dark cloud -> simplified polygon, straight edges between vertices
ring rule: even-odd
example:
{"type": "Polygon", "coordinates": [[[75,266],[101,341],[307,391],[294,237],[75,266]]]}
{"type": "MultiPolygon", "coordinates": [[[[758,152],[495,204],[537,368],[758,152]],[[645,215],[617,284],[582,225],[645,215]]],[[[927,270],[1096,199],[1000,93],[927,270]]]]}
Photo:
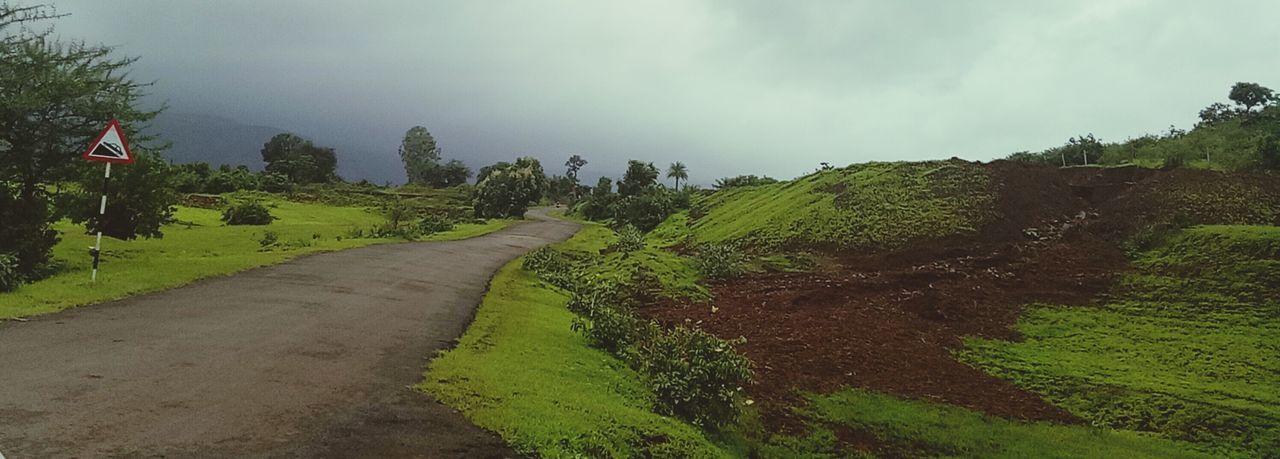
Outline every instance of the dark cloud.
{"type": "Polygon", "coordinates": [[[446,154],[479,165],[524,154],[539,156],[553,170],[574,152],[592,161],[583,174],[617,174],[627,158],[687,162],[695,183],[730,174],[759,173],[788,177],[812,170],[818,163],[950,157],[989,159],[1017,150],[1045,148],[1083,131],[1116,140],[1193,122],[1198,108],[1224,98],[1228,86],[1239,79],[1276,85],[1280,66],[1274,58],[1280,33],[1274,24],[1280,5],[1272,2],[1112,1],[1080,2],[824,1],[786,2],[728,0],[637,2],[554,1],[452,2],[395,1],[343,2],[225,0],[212,2],[74,0],[55,2],[61,12],[73,14],[58,24],[59,34],[115,45],[125,54],[141,56],[135,76],[159,80],[154,92],[179,111],[207,113],[293,130],[336,145],[359,145],[364,154],[393,158],[399,134],[412,125],[425,124],[443,143],[446,154]]]}

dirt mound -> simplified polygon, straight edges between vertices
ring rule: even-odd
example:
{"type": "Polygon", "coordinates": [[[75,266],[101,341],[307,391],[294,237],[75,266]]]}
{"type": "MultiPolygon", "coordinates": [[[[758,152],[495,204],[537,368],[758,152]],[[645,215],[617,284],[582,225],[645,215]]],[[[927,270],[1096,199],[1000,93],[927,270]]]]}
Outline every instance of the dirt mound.
{"type": "Polygon", "coordinates": [[[1019,340],[1012,328],[1025,304],[1040,302],[1086,306],[1107,292],[1130,264],[1117,243],[1147,225],[1172,218],[1189,218],[1192,223],[1280,223],[1280,179],[1268,174],[1223,174],[1206,171],[1123,168],[1059,168],[1000,160],[988,165],[997,197],[997,216],[977,233],[915,243],[904,249],[878,253],[840,252],[837,263],[822,272],[758,274],[713,284],[714,304],[656,303],[641,309],[641,313],[667,324],[689,323],[725,338],[746,337],[747,343],[739,347],[757,366],[752,395],[764,405],[767,420],[783,427],[792,425],[788,408],[796,403],[795,390],[829,392],[851,385],[910,398],[949,403],[1008,418],[1078,422],[1074,416],[1007,382],[956,361],[953,356],[965,336],[1019,340]]]}

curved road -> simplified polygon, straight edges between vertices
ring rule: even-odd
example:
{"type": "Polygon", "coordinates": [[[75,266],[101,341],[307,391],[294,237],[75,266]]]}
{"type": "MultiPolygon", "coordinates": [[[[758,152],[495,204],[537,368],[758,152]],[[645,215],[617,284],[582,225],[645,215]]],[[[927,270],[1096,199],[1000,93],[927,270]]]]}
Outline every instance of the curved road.
{"type": "Polygon", "coordinates": [[[427,361],[454,341],[467,327],[494,271],[532,248],[567,239],[578,225],[534,215],[539,221],[520,224],[486,236],[460,241],[389,244],[304,257],[283,264],[202,281],[176,289],[34,318],[27,322],[0,322],[0,453],[11,459],[46,457],[504,457],[515,455],[494,435],[471,425],[459,414],[408,387],[420,381],[427,361]]]}

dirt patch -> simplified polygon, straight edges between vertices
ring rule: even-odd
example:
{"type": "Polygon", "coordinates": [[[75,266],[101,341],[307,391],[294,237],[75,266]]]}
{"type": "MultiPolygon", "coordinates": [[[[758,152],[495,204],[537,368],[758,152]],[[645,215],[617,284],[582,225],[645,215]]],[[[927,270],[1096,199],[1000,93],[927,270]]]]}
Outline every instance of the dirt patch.
{"type": "Polygon", "coordinates": [[[788,408],[797,404],[796,391],[830,392],[846,387],[859,387],[913,399],[948,403],[1007,418],[1077,423],[1077,418],[1029,392],[957,361],[953,356],[966,336],[1020,340],[1013,328],[1025,305],[1038,302],[1086,306],[1098,302],[1130,264],[1118,244],[1143,226],[1174,215],[1190,215],[1194,223],[1263,223],[1280,204],[1276,177],[1264,174],[1223,176],[1211,171],[1162,171],[1132,168],[1096,169],[1064,169],[998,160],[990,165],[999,216],[975,234],[912,244],[903,249],[876,253],[840,252],[837,264],[821,272],[759,274],[713,284],[714,304],[690,304],[667,301],[645,306],[640,313],[666,324],[691,324],[725,338],[747,338],[739,348],[756,364],[756,379],[750,394],[763,406],[767,423],[785,429],[799,425],[788,408]],[[1246,196],[1244,200],[1219,197],[1246,196]]]}

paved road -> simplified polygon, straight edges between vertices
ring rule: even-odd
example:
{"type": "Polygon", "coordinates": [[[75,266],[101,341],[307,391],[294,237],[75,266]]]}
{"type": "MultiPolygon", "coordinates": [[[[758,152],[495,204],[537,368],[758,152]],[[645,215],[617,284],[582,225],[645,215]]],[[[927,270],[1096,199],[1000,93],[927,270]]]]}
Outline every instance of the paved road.
{"type": "Polygon", "coordinates": [[[542,219],[464,241],[391,244],[317,255],[166,291],[34,318],[28,322],[0,322],[0,452],[10,459],[45,457],[498,457],[515,455],[495,436],[472,425],[454,411],[407,387],[420,381],[427,360],[463,333],[494,271],[526,250],[568,238],[578,228],[573,223],[542,219]]]}

